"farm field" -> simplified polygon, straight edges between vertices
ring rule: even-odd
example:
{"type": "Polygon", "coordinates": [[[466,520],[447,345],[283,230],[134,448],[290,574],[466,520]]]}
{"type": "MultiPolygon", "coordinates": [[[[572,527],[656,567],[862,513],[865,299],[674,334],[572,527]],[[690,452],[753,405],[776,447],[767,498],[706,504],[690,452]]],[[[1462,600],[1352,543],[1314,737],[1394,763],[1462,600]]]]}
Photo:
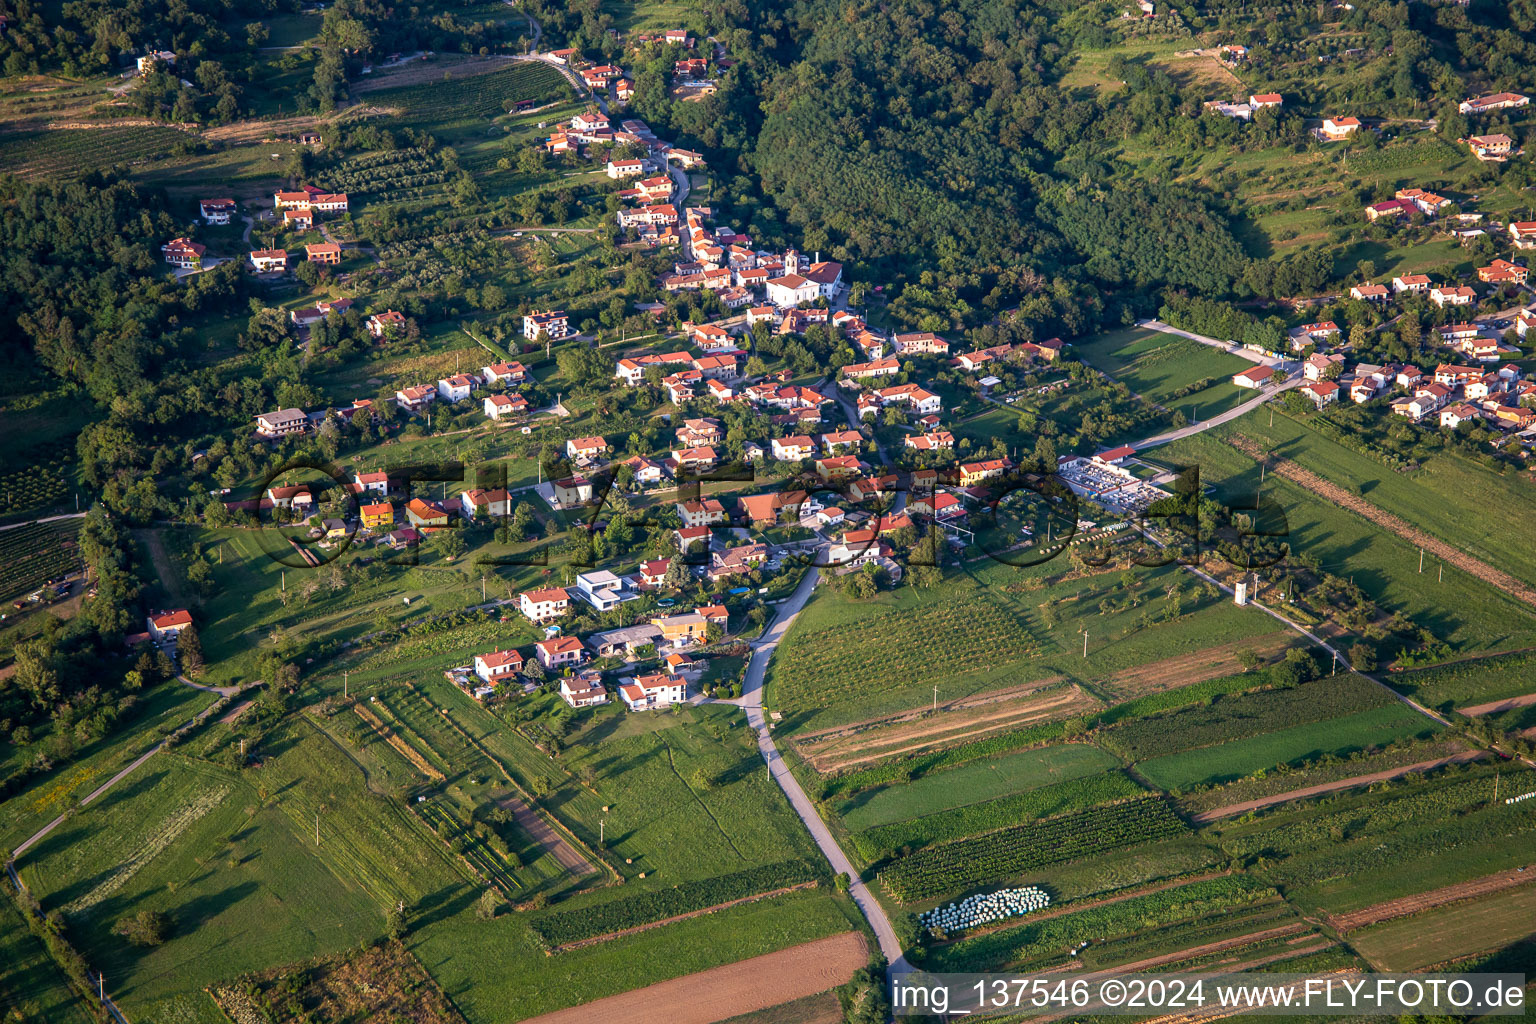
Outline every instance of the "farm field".
{"type": "Polygon", "coordinates": [[[1351,935],[1350,942],[1369,961],[1387,971],[1415,971],[1472,954],[1508,945],[1536,934],[1536,887],[1527,885],[1513,890],[1369,927],[1351,935]]]}
{"type": "Polygon", "coordinates": [[[1529,483],[1516,474],[1500,475],[1474,465],[1454,454],[1438,454],[1424,461],[1417,470],[1405,473],[1336,442],[1306,424],[1276,410],[1272,427],[1266,411],[1256,411],[1216,429],[1221,436],[1240,434],[1260,442],[1278,456],[1289,459],[1468,554],[1496,566],[1529,583],[1536,584],[1536,557],[1522,541],[1536,529],[1536,515],[1527,499],[1529,483]],[[1460,503],[1470,494],[1502,510],[1501,514],[1469,517],[1461,513],[1460,503]]]}
{"type": "Polygon", "coordinates": [[[0,164],[22,177],[36,180],[64,178],[117,164],[132,165],[166,157],[179,149],[192,150],[195,146],[195,136],[168,126],[120,126],[108,124],[88,128],[27,130],[0,134],[0,164]]]}
{"type": "Polygon", "coordinates": [[[131,1016],[153,1019],[182,1015],[205,1020],[208,997],[200,988],[226,975],[231,962],[258,969],[341,949],[376,937],[383,928],[383,907],[319,856],[278,800],[275,806],[235,776],[164,754],[31,851],[19,866],[22,876],[48,909],[62,911],[72,922],[71,935],[89,961],[117,980],[115,997],[131,1016]],[[166,912],[174,922],[173,938],[149,950],[129,946],[109,933],[114,920],[145,908],[166,912]]]}
{"type": "Polygon", "coordinates": [[[368,83],[365,100],[371,105],[386,107],[398,111],[391,120],[398,125],[422,128],[440,136],[467,132],[474,127],[506,114],[510,105],[523,99],[543,103],[571,96],[571,88],[555,69],[540,63],[509,63],[497,60],[492,71],[473,64],[434,72],[432,81],[411,85],[391,86],[389,77],[368,83]]]}
{"type": "Polygon", "coordinates": [[[0,1009],[15,1019],[54,1022],[61,1024],[89,1024],[96,1019],[70,986],[68,978],[49,956],[41,940],[34,936],[11,901],[9,891],[0,902],[0,1009]]]}
{"type": "MultiPolygon", "coordinates": [[[[191,720],[198,712],[214,702],[218,695],[167,682],[141,693],[131,716],[103,739],[80,749],[75,760],[39,777],[0,804],[0,845],[10,850],[94,790],[119,770],[176,728],[191,720]]],[[[6,751],[14,759],[26,754],[23,750],[7,744],[6,751]]],[[[40,740],[46,748],[46,734],[40,740]]]]}
{"type": "Polygon", "coordinates": [[[0,532],[0,601],[7,601],[41,587],[48,581],[79,570],[81,565],[76,539],[79,529],[79,519],[51,523],[33,523],[0,532]]]}
{"type": "Polygon", "coordinates": [[[1417,700],[1437,708],[1476,705],[1522,696],[1532,691],[1531,673],[1536,666],[1536,653],[1519,652],[1492,658],[1481,658],[1394,674],[1389,679],[1395,688],[1417,700]]]}
{"type": "Polygon", "coordinates": [[[1046,747],[975,761],[959,767],[934,773],[906,784],[879,788],[854,796],[835,805],[838,814],[851,829],[859,830],[897,822],[1082,777],[1096,775],[1119,765],[1116,759],[1098,748],[1083,743],[1046,747]]]}
{"type": "Polygon", "coordinates": [[[1129,386],[1132,391],[1151,401],[1174,408],[1196,411],[1201,419],[1238,403],[1244,394],[1229,382],[1232,375],[1253,365],[1251,361],[1175,335],[1143,328],[1129,328],[1073,342],[1079,358],[1129,386]],[[1196,388],[1184,396],[1175,394],[1187,388],[1196,388]],[[1208,381],[1203,387],[1194,387],[1208,381]]]}
{"type": "Polygon", "coordinates": [[[1238,778],[1263,768],[1317,757],[1324,754],[1346,754],[1359,749],[1385,745],[1401,739],[1432,735],[1442,727],[1402,705],[1395,704],[1336,718],[1159,757],[1136,764],[1136,772],[1163,789],[1172,790],[1238,778]]]}
{"type": "MultiPolygon", "coordinates": [[[[1417,573],[1417,547],[1286,480],[1269,477],[1264,490],[1286,513],[1291,549],[1317,558],[1326,571],[1345,574],[1388,611],[1400,611],[1460,652],[1508,650],[1536,644],[1536,619],[1525,605],[1461,571],[1447,567],[1443,581],[1417,573]]],[[[1229,499],[1256,493],[1259,482],[1259,465],[1218,439],[1201,434],[1159,448],[1159,458],[1201,467],[1203,482],[1214,487],[1218,496],[1229,499]]]]}

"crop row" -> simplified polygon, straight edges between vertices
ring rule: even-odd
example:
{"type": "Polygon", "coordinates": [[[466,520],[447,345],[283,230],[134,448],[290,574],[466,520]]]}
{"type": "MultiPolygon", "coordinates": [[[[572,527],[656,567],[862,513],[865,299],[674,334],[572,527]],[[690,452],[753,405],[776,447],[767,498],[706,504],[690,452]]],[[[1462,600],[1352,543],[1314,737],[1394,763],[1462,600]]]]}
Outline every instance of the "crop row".
{"type": "Polygon", "coordinates": [[[1032,868],[1184,833],[1185,827],[1163,799],[1149,797],[943,843],[902,858],[879,874],[882,884],[898,902],[908,903],[1011,877],[1032,868]]]}
{"type": "MultiPolygon", "coordinates": [[[[1493,802],[1496,784],[1494,774],[1471,768],[1477,776],[1441,785],[1434,785],[1393,798],[1377,799],[1365,805],[1325,814],[1310,813],[1306,817],[1287,821],[1268,828],[1241,825],[1222,836],[1221,845],[1226,853],[1239,858],[1262,854],[1270,856],[1300,852],[1317,847],[1334,845],[1350,839],[1395,831],[1421,820],[1444,821],[1488,806],[1493,802]]],[[[1506,792],[1515,792],[1517,784],[1505,779],[1506,792]]]]}
{"type": "Polygon", "coordinates": [[[1392,697],[1376,685],[1354,676],[1330,677],[1295,687],[1269,689],[1233,696],[1217,696],[1212,702],[1161,715],[1127,721],[1106,731],[1103,738],[1104,746],[1130,760],[1138,761],[1334,718],[1390,704],[1392,697]]]}
{"type": "Polygon", "coordinates": [[[719,877],[682,883],[672,887],[621,898],[598,905],[547,915],[531,926],[546,946],[552,948],[642,925],[780,888],[823,879],[824,869],[805,859],[766,865],[719,877]]]}
{"type": "Polygon", "coordinates": [[[980,758],[1032,746],[1063,737],[1067,731],[1065,720],[1042,723],[964,743],[942,750],[919,754],[883,763],[823,780],[820,795],[823,799],[853,793],[878,786],[901,783],[980,758]]]}
{"type": "Polygon", "coordinates": [[[867,860],[873,861],[907,849],[913,849],[1082,810],[1114,801],[1145,795],[1145,790],[1124,773],[1117,771],[1063,782],[985,802],[958,807],[923,817],[874,828],[853,835],[854,845],[867,860]]]}
{"type": "Polygon", "coordinates": [[[935,952],[929,970],[971,971],[993,970],[1055,954],[1086,940],[1101,941],[1182,921],[1208,919],[1223,912],[1279,898],[1276,890],[1249,876],[1233,875],[1203,880],[1037,922],[1026,919],[1020,926],[981,935],[935,952]]]}
{"type": "Polygon", "coordinates": [[[812,699],[823,702],[840,695],[855,696],[888,687],[893,679],[909,686],[951,677],[955,664],[1000,666],[1038,656],[1039,648],[1014,618],[992,603],[974,603],[892,612],[873,619],[790,637],[773,676],[786,704],[812,699]]]}

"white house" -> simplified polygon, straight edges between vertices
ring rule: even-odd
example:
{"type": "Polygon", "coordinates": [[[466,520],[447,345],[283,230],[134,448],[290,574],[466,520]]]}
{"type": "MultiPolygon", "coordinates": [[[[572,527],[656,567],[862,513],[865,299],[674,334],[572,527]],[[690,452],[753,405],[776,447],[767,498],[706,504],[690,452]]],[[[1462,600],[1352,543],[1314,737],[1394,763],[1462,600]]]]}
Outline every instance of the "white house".
{"type": "Polygon", "coordinates": [[[192,618],[189,611],[185,609],[175,609],[152,614],[148,618],[148,631],[154,639],[159,640],[167,636],[176,636],[183,630],[192,625],[192,618]]]}
{"type": "Polygon", "coordinates": [[[493,685],[501,680],[513,677],[522,669],[524,657],[516,649],[503,651],[499,649],[491,653],[476,655],[474,662],[474,670],[476,675],[485,682],[493,685]]]}
{"type": "Polygon", "coordinates": [[[519,596],[519,610],[531,621],[537,623],[564,616],[569,608],[569,594],[564,588],[552,587],[523,592],[519,596]]]}
{"type": "Polygon", "coordinates": [[[812,457],[815,453],[815,445],[812,439],[806,435],[793,435],[783,438],[776,438],[771,441],[771,449],[774,459],[781,461],[798,461],[812,457]]]}
{"type": "Polygon", "coordinates": [[[1268,367],[1260,365],[1239,372],[1232,377],[1232,383],[1239,388],[1257,389],[1262,387],[1270,378],[1274,371],[1268,367]]]}
{"type": "Polygon", "coordinates": [[[560,695],[573,709],[600,705],[606,703],[608,698],[606,689],[602,686],[599,675],[595,672],[586,671],[573,676],[562,678],[560,684],[560,695]]]}
{"type": "Polygon", "coordinates": [[[579,664],[586,656],[585,647],[579,638],[571,636],[557,636],[535,643],[535,656],[545,669],[556,669],[568,664],[579,664]]]}
{"type": "Polygon", "coordinates": [[[354,474],[354,489],[359,493],[372,493],[380,495],[387,495],[389,490],[388,472],[380,471],[354,474]]]}
{"type": "Polygon", "coordinates": [[[659,673],[637,677],[633,681],[619,686],[619,694],[630,711],[650,710],[684,702],[686,698],[686,682],[682,677],[659,673]]]}
{"type": "Polygon", "coordinates": [[[446,401],[454,403],[468,399],[471,395],[474,387],[474,379],[467,375],[459,374],[448,378],[440,379],[437,385],[438,394],[446,401]]]}
{"type": "Polygon", "coordinates": [[[232,216],[237,209],[235,201],[231,198],[202,199],[199,204],[200,214],[207,225],[229,225],[232,216]]]}
{"type": "Polygon", "coordinates": [[[519,414],[528,410],[528,401],[521,395],[492,394],[485,397],[483,404],[483,409],[486,416],[494,420],[499,420],[502,416],[519,414]]]}
{"type": "Polygon", "coordinates": [[[638,596],[630,592],[628,580],[606,570],[599,570],[578,575],[575,582],[576,595],[598,611],[603,612],[610,610],[625,600],[638,596]]]}

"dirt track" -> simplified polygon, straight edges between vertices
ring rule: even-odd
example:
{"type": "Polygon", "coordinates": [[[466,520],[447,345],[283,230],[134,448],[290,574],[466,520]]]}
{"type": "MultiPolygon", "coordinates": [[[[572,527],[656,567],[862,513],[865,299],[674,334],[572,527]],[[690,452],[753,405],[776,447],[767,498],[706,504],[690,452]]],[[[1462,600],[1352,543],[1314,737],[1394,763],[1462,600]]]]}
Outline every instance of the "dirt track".
{"type": "Polygon", "coordinates": [[[1340,934],[1466,900],[1536,882],[1536,870],[1528,868],[1507,870],[1462,883],[1386,902],[1344,915],[1330,916],[1329,922],[1340,934]]]}
{"type": "Polygon", "coordinates": [[[1458,709],[1463,714],[1470,716],[1478,716],[1498,713],[1536,704],[1536,693],[1524,695],[1474,706],[1458,709]]]}
{"type": "Polygon", "coordinates": [[[1474,760],[1483,756],[1484,751],[1472,750],[1444,757],[1341,780],[1298,789],[1271,796],[1217,808],[1194,815],[1190,820],[1197,825],[1291,801],[1385,781],[1416,771],[1428,771],[1448,764],[1474,760]]]}
{"type": "Polygon", "coordinates": [[[630,1024],[710,1024],[828,990],[847,981],[868,959],[869,953],[864,939],[859,933],[845,933],[678,978],[529,1019],[525,1024],[585,1024],[599,1020],[618,1020],[630,1024]]]}
{"type": "MultiPolygon", "coordinates": [[[[1271,471],[1313,492],[1328,501],[1355,513],[1450,564],[1485,581],[1527,604],[1536,607],[1536,591],[1509,575],[1478,559],[1464,553],[1412,526],[1405,521],[1282,457],[1270,456],[1268,461],[1271,471]]],[[[1232,445],[1257,460],[1264,461],[1264,453],[1252,440],[1235,433],[1231,439],[1232,445]]]]}
{"type": "Polygon", "coordinates": [[[545,851],[550,853],[563,869],[576,876],[593,873],[596,869],[537,813],[516,796],[510,796],[501,801],[502,806],[511,811],[517,824],[527,832],[545,851]]]}
{"type": "Polygon", "coordinates": [[[361,704],[353,704],[353,710],[382,738],[425,776],[435,781],[443,781],[445,777],[443,773],[430,764],[421,753],[407,743],[375,715],[361,704]]]}

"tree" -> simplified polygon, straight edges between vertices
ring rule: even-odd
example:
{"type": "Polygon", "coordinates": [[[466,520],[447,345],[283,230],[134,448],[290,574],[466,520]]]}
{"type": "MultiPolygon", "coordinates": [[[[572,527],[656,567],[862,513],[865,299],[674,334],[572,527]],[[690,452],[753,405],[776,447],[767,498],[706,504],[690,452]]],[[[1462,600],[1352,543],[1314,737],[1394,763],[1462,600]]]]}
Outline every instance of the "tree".
{"type": "Polygon", "coordinates": [[[195,626],[190,624],[181,630],[176,639],[177,655],[183,670],[188,676],[197,677],[204,667],[204,657],[200,639],[195,626]]]}
{"type": "Polygon", "coordinates": [[[160,911],[144,909],[129,917],[120,919],[113,928],[114,934],[124,937],[134,946],[153,947],[161,944],[171,935],[172,923],[169,917],[160,911]]]}

